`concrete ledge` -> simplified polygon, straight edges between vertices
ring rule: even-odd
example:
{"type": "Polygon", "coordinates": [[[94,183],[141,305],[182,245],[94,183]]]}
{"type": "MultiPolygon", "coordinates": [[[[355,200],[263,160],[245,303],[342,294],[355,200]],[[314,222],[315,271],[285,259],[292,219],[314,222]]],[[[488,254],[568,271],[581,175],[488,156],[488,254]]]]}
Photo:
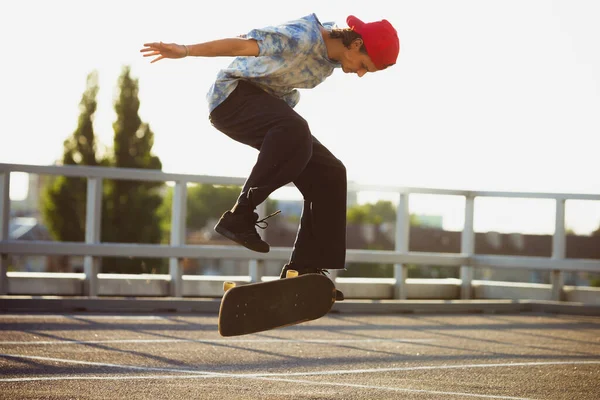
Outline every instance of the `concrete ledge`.
{"type": "MultiPolygon", "coordinates": [[[[98,274],[98,281],[99,283],[98,296],[142,297],[169,297],[169,292],[170,279],[169,275],[147,274],[149,275],[98,274]]],[[[223,294],[223,281],[233,281],[238,285],[246,284],[250,282],[250,276],[204,276],[184,275],[182,278],[183,286],[182,293],[183,297],[221,298],[223,294]]]]}
{"type": "Polygon", "coordinates": [[[7,272],[8,293],[16,295],[24,294],[33,295],[46,295],[75,296],[82,295],[85,276],[83,273],[38,273],[16,272],[7,272]]]}
{"type": "MultiPolygon", "coordinates": [[[[48,273],[8,272],[8,294],[19,296],[83,296],[85,273],[48,273]]],[[[102,274],[98,275],[98,296],[125,297],[169,297],[170,276],[158,274],[102,274]]],[[[220,298],[223,293],[223,281],[232,281],[239,285],[251,282],[249,276],[203,276],[186,275],[182,276],[183,284],[183,297],[211,297],[220,298]]]]}
{"type": "Polygon", "coordinates": [[[460,279],[451,278],[437,279],[422,279],[408,278],[406,281],[406,286],[408,291],[407,296],[408,299],[423,300],[437,300],[460,299],[461,281],[460,279]]]}
{"type": "Polygon", "coordinates": [[[182,295],[185,297],[198,297],[200,294],[202,297],[221,298],[223,295],[223,282],[228,281],[233,282],[237,285],[241,285],[249,283],[251,281],[249,276],[205,276],[183,275],[183,291],[182,295]]]}
{"type": "MultiPolygon", "coordinates": [[[[479,313],[510,313],[514,314],[530,312],[600,316],[600,305],[594,305],[578,303],[522,300],[407,300],[347,300],[335,303],[332,309],[333,313],[396,314],[396,313],[433,314],[451,313],[456,314],[479,313]]],[[[52,312],[56,313],[75,312],[138,313],[160,313],[164,312],[181,313],[199,313],[218,314],[221,299],[203,298],[199,299],[163,298],[121,298],[113,297],[101,298],[38,296],[0,296],[0,312],[52,312]]]]}
{"type": "Polygon", "coordinates": [[[120,296],[127,297],[146,296],[163,297],[169,295],[169,284],[168,275],[148,274],[98,274],[98,294],[101,296],[120,296]]]}
{"type": "Polygon", "coordinates": [[[532,302],[533,312],[540,312],[557,314],[574,315],[600,316],[600,305],[592,304],[588,304],[573,302],[540,301],[532,302]]]}
{"type": "Polygon", "coordinates": [[[218,313],[220,305],[220,299],[192,299],[170,298],[94,298],[80,297],[26,296],[0,296],[0,312],[53,312],[60,313],[78,311],[121,313],[125,312],[130,313],[178,312],[183,313],[218,313]]]}
{"type": "MultiPolygon", "coordinates": [[[[85,275],[81,273],[36,273],[8,272],[8,295],[41,296],[83,296],[83,291],[85,275]]],[[[98,274],[98,295],[109,297],[146,297],[163,298],[169,296],[170,276],[153,274],[98,274]]],[[[483,300],[519,300],[548,301],[552,300],[552,285],[543,284],[473,280],[474,299],[483,300]]],[[[393,300],[395,278],[348,278],[338,277],[335,284],[345,295],[347,299],[370,299],[393,300]]],[[[408,300],[460,300],[461,279],[446,278],[444,279],[407,279],[405,285],[408,300]]],[[[223,291],[222,286],[224,281],[233,281],[240,285],[250,282],[250,276],[209,276],[183,275],[182,280],[182,294],[184,298],[221,298],[223,291]]],[[[577,303],[600,305],[600,288],[573,286],[565,286],[562,300],[577,303]]],[[[266,276],[261,279],[266,281],[278,278],[273,276],[266,276]]]]}
{"type": "Polygon", "coordinates": [[[565,300],[571,302],[581,303],[588,304],[592,304],[600,306],[600,288],[592,287],[568,286],[564,287],[565,300]]]}
{"type": "Polygon", "coordinates": [[[525,299],[547,301],[552,300],[552,285],[548,284],[525,283],[515,282],[489,281],[476,280],[472,281],[474,297],[478,299],[525,299]]]}
{"type": "MultiPolygon", "coordinates": [[[[356,299],[393,299],[394,295],[394,287],[396,280],[393,278],[346,278],[338,277],[336,280],[336,287],[344,293],[347,298],[356,299]]],[[[406,280],[407,298],[419,300],[424,299],[432,300],[455,299],[460,298],[460,290],[461,280],[452,278],[442,279],[414,279],[410,278],[406,280]]]]}
{"type": "Polygon", "coordinates": [[[352,300],[335,303],[332,311],[345,313],[385,314],[402,313],[485,313],[519,313],[532,311],[532,303],[527,300],[516,301],[508,300],[401,300],[352,300]]]}

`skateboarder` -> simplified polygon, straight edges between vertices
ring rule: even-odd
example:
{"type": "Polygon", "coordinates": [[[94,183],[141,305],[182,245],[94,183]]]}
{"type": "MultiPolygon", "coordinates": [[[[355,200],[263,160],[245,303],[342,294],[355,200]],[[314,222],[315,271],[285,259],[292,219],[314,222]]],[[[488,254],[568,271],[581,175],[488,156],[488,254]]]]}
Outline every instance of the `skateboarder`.
{"type": "MultiPolygon", "coordinates": [[[[343,269],[345,264],[346,238],[346,210],[347,186],[345,165],[311,134],[308,123],[293,109],[300,99],[298,88],[313,88],[330,76],[336,68],[360,76],[382,70],[396,63],[399,52],[399,41],[396,30],[387,20],[366,23],[352,15],[347,18],[348,28],[338,28],[330,23],[321,23],[316,15],[312,14],[281,25],[252,30],[243,36],[189,45],[159,43],[146,43],[141,51],[145,57],[154,57],[153,62],[166,58],[231,56],[236,57],[229,66],[219,72],[207,95],[211,123],[217,129],[233,139],[259,150],[258,158],[234,206],[223,214],[215,227],[217,232],[254,251],[268,252],[270,248],[257,232],[257,227],[264,228],[267,217],[260,220],[255,210],[275,190],[292,181],[304,196],[304,206],[290,262],[282,268],[281,278],[289,268],[304,273],[323,273],[327,269],[343,269]]],[[[236,162],[223,157],[224,162],[236,162]]]]}

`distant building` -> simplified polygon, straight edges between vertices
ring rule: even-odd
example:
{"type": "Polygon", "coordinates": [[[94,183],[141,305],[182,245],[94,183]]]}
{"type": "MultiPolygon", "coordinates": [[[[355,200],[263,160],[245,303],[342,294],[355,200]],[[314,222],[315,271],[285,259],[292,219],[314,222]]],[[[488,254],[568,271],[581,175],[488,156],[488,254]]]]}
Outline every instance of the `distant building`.
{"type": "MultiPolygon", "coordinates": [[[[47,230],[43,225],[39,224],[37,218],[27,217],[12,218],[9,222],[9,236],[10,240],[51,240],[51,236],[47,230]]],[[[45,256],[23,256],[13,255],[9,257],[9,268],[16,271],[37,272],[46,272],[49,261],[49,257],[45,256]]]]}

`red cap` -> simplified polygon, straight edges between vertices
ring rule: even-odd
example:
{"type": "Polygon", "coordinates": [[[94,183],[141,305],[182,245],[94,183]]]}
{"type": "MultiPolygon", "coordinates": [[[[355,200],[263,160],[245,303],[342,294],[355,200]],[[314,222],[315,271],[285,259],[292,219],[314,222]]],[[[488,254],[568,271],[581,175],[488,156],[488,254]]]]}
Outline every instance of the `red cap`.
{"type": "Polygon", "coordinates": [[[365,23],[351,14],[347,19],[347,23],[350,28],[361,35],[365,46],[368,53],[375,66],[380,70],[384,69],[391,65],[395,64],[399,53],[399,39],[396,31],[392,25],[385,19],[377,22],[365,23]]]}

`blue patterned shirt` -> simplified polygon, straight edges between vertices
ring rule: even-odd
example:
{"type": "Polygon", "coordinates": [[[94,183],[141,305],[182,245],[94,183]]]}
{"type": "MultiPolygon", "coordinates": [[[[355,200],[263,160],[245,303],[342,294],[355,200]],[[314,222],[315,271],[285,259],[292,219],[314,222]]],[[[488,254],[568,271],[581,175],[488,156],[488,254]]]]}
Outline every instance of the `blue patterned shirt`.
{"type": "Polygon", "coordinates": [[[339,64],[328,58],[326,46],[320,30],[320,25],[329,30],[334,27],[332,23],[321,24],[314,13],[297,20],[291,21],[281,25],[252,30],[242,37],[256,40],[259,47],[259,56],[236,57],[228,67],[219,71],[215,82],[211,87],[207,95],[210,113],[231,94],[237,85],[237,80],[245,80],[250,82],[271,94],[284,100],[292,108],[298,103],[300,95],[297,88],[313,88],[325,80],[339,64]]]}

